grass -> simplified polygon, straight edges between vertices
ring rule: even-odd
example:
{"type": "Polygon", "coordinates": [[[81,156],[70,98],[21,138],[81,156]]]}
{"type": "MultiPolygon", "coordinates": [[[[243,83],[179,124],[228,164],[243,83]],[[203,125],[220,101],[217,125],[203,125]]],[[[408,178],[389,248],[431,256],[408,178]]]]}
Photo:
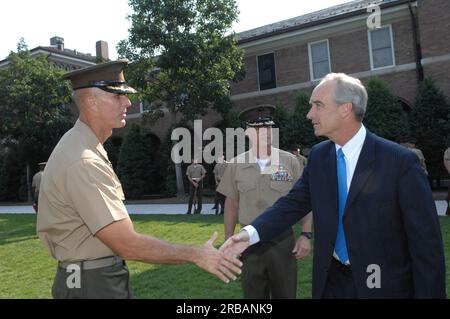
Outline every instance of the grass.
{"type": "MultiPolygon", "coordinates": [[[[56,268],[56,262],[47,252],[35,234],[35,215],[0,214],[0,298],[51,298],[51,288],[56,268]]],[[[135,298],[162,298],[173,299],[186,298],[190,299],[195,298],[205,299],[212,298],[242,298],[242,293],[239,281],[224,284],[214,277],[192,265],[153,265],[136,262],[128,262],[131,278],[131,286],[135,298]]],[[[190,244],[201,244],[207,240],[215,230],[220,234],[216,244],[223,242],[223,217],[211,215],[131,215],[137,231],[164,239],[171,242],[190,244]]],[[[311,255],[298,263],[298,298],[311,298],[311,282],[312,260],[311,255]]],[[[450,273],[450,218],[441,217],[440,220],[445,248],[447,272],[450,273]]],[[[447,294],[449,294],[450,279],[447,275],[447,294]]]]}

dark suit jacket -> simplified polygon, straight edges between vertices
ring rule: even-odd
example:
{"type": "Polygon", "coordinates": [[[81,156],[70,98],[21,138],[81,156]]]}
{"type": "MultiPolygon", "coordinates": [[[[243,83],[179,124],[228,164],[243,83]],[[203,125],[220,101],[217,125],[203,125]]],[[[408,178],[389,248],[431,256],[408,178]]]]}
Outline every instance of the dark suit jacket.
{"type": "MultiPolygon", "coordinates": [[[[443,244],[435,205],[427,179],[415,154],[399,145],[368,132],[351,182],[343,220],[353,277],[359,298],[445,298],[445,270],[443,244]],[[381,287],[370,289],[366,283],[373,270],[367,267],[373,263],[380,267],[381,287]]],[[[289,194],[281,198],[252,223],[258,232],[262,242],[267,241],[294,224],[309,212],[313,211],[315,237],[313,265],[313,298],[322,298],[330,265],[332,260],[338,225],[338,202],[336,156],[335,144],[329,140],[315,146],[311,151],[306,169],[289,194]]]]}

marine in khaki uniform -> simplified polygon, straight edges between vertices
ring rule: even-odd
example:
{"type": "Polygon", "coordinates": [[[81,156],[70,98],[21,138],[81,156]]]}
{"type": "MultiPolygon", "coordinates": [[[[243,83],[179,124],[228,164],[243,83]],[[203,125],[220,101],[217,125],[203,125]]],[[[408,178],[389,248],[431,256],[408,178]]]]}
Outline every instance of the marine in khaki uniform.
{"type": "Polygon", "coordinates": [[[216,250],[212,245],[217,235],[213,235],[211,239],[201,246],[174,245],[155,238],[136,233],[123,202],[124,196],[120,182],[113,170],[103,144],[112,133],[112,129],[125,127],[126,113],[131,104],[126,94],[136,92],[124,81],[123,70],[129,61],[120,60],[89,67],[66,74],[63,78],[71,80],[74,91],[74,100],[80,112],[79,118],[73,128],[62,137],[49,158],[45,172],[42,178],[39,199],[39,213],[37,219],[37,231],[40,239],[53,257],[59,261],[52,291],[53,298],[127,298],[131,296],[129,285],[129,274],[124,259],[143,261],[149,263],[193,263],[227,282],[240,272],[240,262],[216,250]]]}
{"type": "MultiPolygon", "coordinates": [[[[239,116],[241,120],[246,122],[247,128],[246,133],[250,139],[251,147],[249,151],[239,155],[229,162],[217,190],[226,196],[224,222],[225,220],[225,234],[226,240],[234,234],[236,223],[240,223],[242,227],[249,224],[280,197],[287,194],[302,173],[299,162],[295,156],[290,153],[271,147],[274,106],[258,106],[243,111],[239,116]],[[278,157],[278,163],[270,161],[278,157]]],[[[292,228],[269,243],[249,248],[243,253],[242,284],[244,298],[255,299],[280,298],[296,298],[297,278],[297,263],[296,258],[302,258],[309,254],[312,222],[311,213],[302,220],[302,234],[296,243],[292,228]]]]}
{"type": "Polygon", "coordinates": [[[39,171],[33,176],[32,183],[32,191],[34,204],[33,206],[37,214],[38,206],[38,202],[40,186],[41,181],[43,173],[45,168],[46,162],[42,162],[38,164],[39,168],[39,171]]]}
{"type": "Polygon", "coordinates": [[[214,209],[216,210],[216,216],[219,212],[219,205],[220,207],[220,214],[224,214],[225,198],[225,196],[221,193],[217,191],[217,188],[224,174],[227,164],[225,160],[224,161],[224,156],[222,153],[222,155],[218,157],[216,165],[214,167],[213,171],[215,179],[216,190],[215,195],[215,205],[214,209]]]}
{"type": "Polygon", "coordinates": [[[292,151],[292,153],[298,160],[300,164],[300,168],[303,173],[304,168],[306,167],[307,161],[306,157],[304,156],[300,153],[300,149],[299,147],[295,147],[292,151]]]}
{"type": "Polygon", "coordinates": [[[186,171],[186,175],[190,183],[189,192],[189,204],[187,214],[191,214],[192,207],[193,203],[193,200],[196,195],[197,198],[197,207],[194,212],[194,214],[200,214],[202,209],[202,200],[203,184],[203,180],[206,175],[206,170],[202,165],[198,163],[198,159],[194,158],[192,164],[188,166],[186,171]]]}

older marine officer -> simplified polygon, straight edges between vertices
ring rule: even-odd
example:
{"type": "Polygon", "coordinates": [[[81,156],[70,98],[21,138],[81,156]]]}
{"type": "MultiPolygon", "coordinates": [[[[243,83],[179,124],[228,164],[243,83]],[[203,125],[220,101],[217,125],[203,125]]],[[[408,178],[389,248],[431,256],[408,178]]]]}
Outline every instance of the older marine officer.
{"type": "Polygon", "coordinates": [[[39,214],[37,218],[37,230],[39,237],[54,258],[58,260],[58,266],[52,292],[54,298],[130,298],[129,273],[124,260],[136,260],[148,263],[169,264],[192,263],[218,277],[225,282],[235,278],[235,274],[240,273],[240,261],[226,256],[212,246],[217,234],[201,246],[174,245],[150,236],[146,236],[136,233],[123,202],[124,196],[120,181],[113,170],[103,145],[114,129],[125,127],[127,110],[132,105],[126,94],[137,92],[125,82],[123,72],[128,60],[119,60],[98,65],[66,74],[63,78],[71,80],[74,92],[74,100],[79,109],[80,115],[73,128],[64,135],[55,148],[48,161],[45,174],[42,179],[39,200],[39,214]],[[78,280],[72,280],[76,271],[80,271],[78,280]]]}

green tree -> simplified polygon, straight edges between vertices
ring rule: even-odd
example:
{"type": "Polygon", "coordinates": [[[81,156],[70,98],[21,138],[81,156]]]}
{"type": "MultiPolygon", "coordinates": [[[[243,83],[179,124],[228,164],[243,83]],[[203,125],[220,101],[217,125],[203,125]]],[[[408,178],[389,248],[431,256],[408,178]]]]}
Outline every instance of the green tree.
{"type": "Polygon", "coordinates": [[[425,79],[421,86],[420,90],[415,102],[415,105],[411,113],[411,127],[413,135],[417,141],[417,145],[423,152],[426,159],[430,179],[438,179],[445,175],[445,169],[442,163],[442,159],[443,153],[448,146],[450,131],[449,127],[450,109],[450,105],[442,91],[436,87],[431,79],[425,79]]]}
{"type": "Polygon", "coordinates": [[[175,124],[175,115],[179,114],[181,122],[193,120],[206,114],[210,106],[222,113],[227,111],[230,106],[229,97],[231,81],[236,80],[243,75],[243,51],[237,47],[234,33],[227,34],[238,15],[237,7],[234,0],[128,0],[133,12],[129,17],[132,23],[129,38],[120,42],[118,46],[119,54],[135,62],[130,67],[128,78],[141,92],[141,99],[150,103],[154,101],[162,101],[163,103],[154,103],[146,116],[153,120],[163,116],[162,107],[168,108],[172,115],[175,124]]]}
{"type": "Polygon", "coordinates": [[[384,82],[377,78],[372,78],[367,82],[368,101],[366,114],[364,118],[364,123],[367,128],[376,134],[384,138],[398,142],[400,140],[410,136],[410,128],[408,114],[403,109],[397,98],[391,93],[384,82]]]}
{"type": "MultiPolygon", "coordinates": [[[[131,23],[130,34],[127,40],[121,41],[118,46],[119,55],[134,62],[130,67],[127,76],[131,83],[141,91],[139,98],[151,106],[143,121],[151,123],[164,115],[164,109],[169,110],[171,117],[171,125],[184,124],[206,114],[211,107],[221,113],[226,113],[230,107],[229,95],[232,81],[238,80],[244,75],[243,66],[243,51],[238,47],[234,33],[230,32],[233,22],[239,17],[235,0],[128,0],[133,12],[129,17],[131,23]]],[[[175,168],[177,179],[178,194],[183,194],[181,166],[177,164],[175,168]]]]}
{"type": "Polygon", "coordinates": [[[19,161],[17,161],[17,150],[13,147],[9,147],[2,157],[0,169],[0,201],[17,201],[23,199],[20,195],[21,191],[21,179],[23,176],[25,170],[21,166],[19,161]]]}
{"type": "Polygon", "coordinates": [[[36,163],[47,159],[62,134],[70,128],[72,122],[69,109],[65,107],[70,101],[70,85],[65,81],[61,81],[62,71],[58,69],[48,62],[45,56],[32,58],[26,48],[26,44],[22,41],[18,44],[18,53],[11,52],[8,58],[8,67],[0,71],[0,109],[2,116],[0,116],[0,134],[3,144],[7,147],[14,147],[17,151],[15,159],[26,167],[31,175],[30,168],[36,163]]]}
{"type": "Polygon", "coordinates": [[[324,138],[317,138],[314,134],[313,125],[312,127],[311,121],[306,118],[307,113],[309,112],[310,106],[309,104],[310,96],[307,92],[301,91],[296,95],[296,104],[293,113],[289,118],[286,142],[289,148],[297,145],[303,148],[311,148],[315,144],[321,140],[324,138]]]}
{"type": "Polygon", "coordinates": [[[152,144],[150,139],[143,134],[140,126],[136,124],[132,124],[128,133],[121,147],[117,165],[118,175],[121,181],[125,195],[127,199],[138,199],[143,197],[143,195],[149,194],[155,191],[155,186],[159,185],[160,181],[157,164],[158,157],[157,152],[152,144]]]}
{"type": "Polygon", "coordinates": [[[274,127],[278,129],[279,139],[279,143],[278,147],[283,150],[289,151],[290,146],[288,144],[288,139],[287,141],[289,127],[288,126],[290,115],[291,115],[282,104],[277,104],[274,111],[273,116],[273,120],[275,124],[274,127]]]}

